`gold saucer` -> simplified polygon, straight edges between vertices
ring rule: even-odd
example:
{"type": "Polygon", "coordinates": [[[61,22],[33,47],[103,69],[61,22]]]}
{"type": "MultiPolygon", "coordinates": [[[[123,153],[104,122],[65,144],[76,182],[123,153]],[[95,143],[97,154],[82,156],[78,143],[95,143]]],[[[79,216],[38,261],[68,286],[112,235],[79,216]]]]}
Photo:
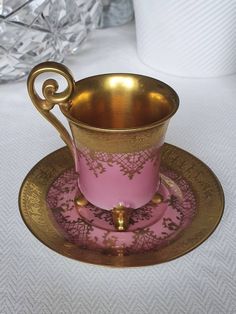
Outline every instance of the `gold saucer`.
{"type": "Polygon", "coordinates": [[[178,174],[190,185],[196,200],[196,213],[191,224],[178,234],[178,236],[171,241],[165,246],[158,249],[138,254],[116,256],[96,250],[81,248],[65,239],[63,233],[56,228],[52,213],[47,206],[46,197],[51,184],[66,170],[73,168],[73,160],[67,148],[62,148],[48,155],[37,164],[33,168],[26,177],[21,187],[19,195],[19,206],[22,217],[26,225],[33,234],[44,244],[58,253],[71,258],[88,263],[118,267],[134,267],[152,265],[169,261],[181,256],[194,249],[209,237],[220,222],[223,213],[224,205],[224,194],[220,183],[210,168],[197,158],[185,151],[179,148],[169,144],[165,144],[162,153],[162,165],[178,174]]]}

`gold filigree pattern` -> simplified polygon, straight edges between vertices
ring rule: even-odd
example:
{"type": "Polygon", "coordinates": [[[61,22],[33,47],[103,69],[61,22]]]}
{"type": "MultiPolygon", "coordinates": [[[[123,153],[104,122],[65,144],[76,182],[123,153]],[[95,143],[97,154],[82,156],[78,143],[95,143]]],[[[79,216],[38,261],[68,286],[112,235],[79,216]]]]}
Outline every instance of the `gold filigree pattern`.
{"type": "Polygon", "coordinates": [[[137,252],[141,250],[143,251],[147,251],[150,249],[152,249],[157,246],[161,242],[162,238],[163,237],[157,237],[155,233],[149,228],[144,228],[146,229],[141,229],[136,231],[135,233],[132,247],[131,247],[134,252],[137,252]]]}
{"type": "Polygon", "coordinates": [[[66,216],[64,217],[61,213],[63,210],[60,208],[56,208],[54,209],[53,210],[53,214],[57,222],[60,226],[65,234],[66,237],[68,241],[73,242],[71,243],[76,242],[79,247],[84,248],[86,248],[88,240],[89,234],[93,229],[92,225],[91,225],[87,223],[83,220],[78,218],[78,219],[72,221],[68,221],[66,216]]]}
{"type": "Polygon", "coordinates": [[[114,132],[107,132],[100,130],[93,131],[95,130],[86,129],[73,123],[74,122],[69,121],[73,136],[76,146],[79,150],[85,147],[89,149],[97,152],[116,153],[126,153],[137,152],[141,150],[144,150],[159,146],[159,147],[164,143],[164,139],[168,125],[169,120],[157,126],[147,129],[123,132],[116,129],[114,132]]]}
{"type": "Polygon", "coordinates": [[[78,151],[78,155],[86,160],[87,165],[92,172],[97,177],[106,171],[106,167],[113,167],[114,165],[118,165],[122,174],[127,177],[131,180],[135,175],[140,174],[146,162],[152,162],[154,166],[157,165],[160,157],[159,154],[159,149],[149,149],[141,151],[135,153],[117,154],[111,154],[100,152],[94,152],[85,148],[82,150],[78,151]]]}

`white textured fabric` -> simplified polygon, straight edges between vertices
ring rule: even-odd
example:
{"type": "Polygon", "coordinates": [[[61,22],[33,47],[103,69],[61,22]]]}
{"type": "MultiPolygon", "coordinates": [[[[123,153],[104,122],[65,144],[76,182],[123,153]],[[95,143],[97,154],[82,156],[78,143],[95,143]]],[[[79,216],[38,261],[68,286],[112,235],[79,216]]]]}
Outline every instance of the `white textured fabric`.
{"type": "Polygon", "coordinates": [[[201,77],[206,77],[223,75],[236,73],[236,29],[235,25],[236,17],[236,1],[234,0],[172,0],[165,1],[161,0],[134,0],[135,15],[137,31],[138,51],[140,58],[147,64],[157,70],[182,76],[201,77]]]}
{"type": "Polygon", "coordinates": [[[22,181],[32,166],[47,154],[63,145],[56,131],[40,116],[31,103],[27,94],[25,81],[18,83],[0,86],[1,105],[0,112],[1,139],[0,143],[1,155],[0,165],[1,173],[0,189],[1,199],[0,224],[0,313],[28,314],[63,313],[103,313],[130,313],[139,314],[144,313],[231,314],[236,313],[236,167],[236,124],[236,75],[214,79],[187,79],[174,77],[155,72],[141,63],[136,55],[134,25],[127,25],[122,27],[95,31],[78,56],[72,58],[65,63],[71,68],[76,80],[92,75],[107,72],[134,72],[155,77],[171,85],[178,93],[181,101],[179,110],[171,122],[167,134],[167,141],[191,152],[209,165],[219,178],[224,188],[226,199],[225,213],[219,226],[212,236],[202,245],[187,255],[165,264],[132,269],[115,269],[89,265],[60,256],[40,243],[27,229],[21,219],[18,208],[18,192],[22,181]]]}

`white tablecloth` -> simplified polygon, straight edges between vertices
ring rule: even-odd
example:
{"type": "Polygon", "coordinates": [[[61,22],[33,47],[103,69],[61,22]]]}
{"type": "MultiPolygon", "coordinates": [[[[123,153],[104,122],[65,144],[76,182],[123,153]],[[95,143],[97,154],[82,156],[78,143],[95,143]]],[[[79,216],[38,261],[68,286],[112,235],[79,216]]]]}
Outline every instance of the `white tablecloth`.
{"type": "Polygon", "coordinates": [[[212,236],[199,247],[187,255],[165,264],[132,269],[114,269],[89,265],[60,256],[40,243],[27,229],[21,219],[18,208],[18,192],[22,181],[32,166],[47,154],[64,145],[55,130],[49,123],[40,116],[31,103],[27,94],[25,81],[0,86],[1,105],[0,103],[1,149],[1,170],[0,193],[1,197],[0,224],[0,313],[84,313],[115,313],[210,313],[215,314],[236,313],[236,132],[236,75],[227,77],[207,79],[193,79],[170,76],[150,69],[140,62],[137,55],[134,24],[121,27],[95,31],[77,56],[71,57],[66,63],[72,71],[76,80],[92,75],[108,72],[134,72],[155,77],[171,85],[179,94],[181,102],[179,110],[171,121],[167,134],[166,141],[189,151],[209,165],[219,178],[225,191],[226,203],[224,216],[219,226],[212,236]]]}

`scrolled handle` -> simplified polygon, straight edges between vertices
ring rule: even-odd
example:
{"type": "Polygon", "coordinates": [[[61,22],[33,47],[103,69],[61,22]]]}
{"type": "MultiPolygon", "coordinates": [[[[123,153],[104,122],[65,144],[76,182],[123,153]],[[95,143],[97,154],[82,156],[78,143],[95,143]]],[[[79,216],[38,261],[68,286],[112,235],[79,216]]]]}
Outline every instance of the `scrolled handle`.
{"type": "Polygon", "coordinates": [[[44,62],[34,67],[29,74],[27,84],[28,92],[33,103],[37,109],[58,131],[62,139],[66,143],[70,150],[73,156],[73,143],[71,137],[66,129],[62,124],[50,111],[56,103],[61,107],[66,107],[70,106],[69,101],[75,89],[75,82],[72,75],[67,67],[59,63],[53,62],[44,62]],[[48,79],[43,83],[42,90],[43,95],[45,99],[42,99],[38,94],[35,89],[35,80],[41,73],[52,72],[61,75],[65,78],[67,82],[67,86],[65,90],[57,93],[58,87],[59,87],[57,81],[53,79],[48,79]]]}

